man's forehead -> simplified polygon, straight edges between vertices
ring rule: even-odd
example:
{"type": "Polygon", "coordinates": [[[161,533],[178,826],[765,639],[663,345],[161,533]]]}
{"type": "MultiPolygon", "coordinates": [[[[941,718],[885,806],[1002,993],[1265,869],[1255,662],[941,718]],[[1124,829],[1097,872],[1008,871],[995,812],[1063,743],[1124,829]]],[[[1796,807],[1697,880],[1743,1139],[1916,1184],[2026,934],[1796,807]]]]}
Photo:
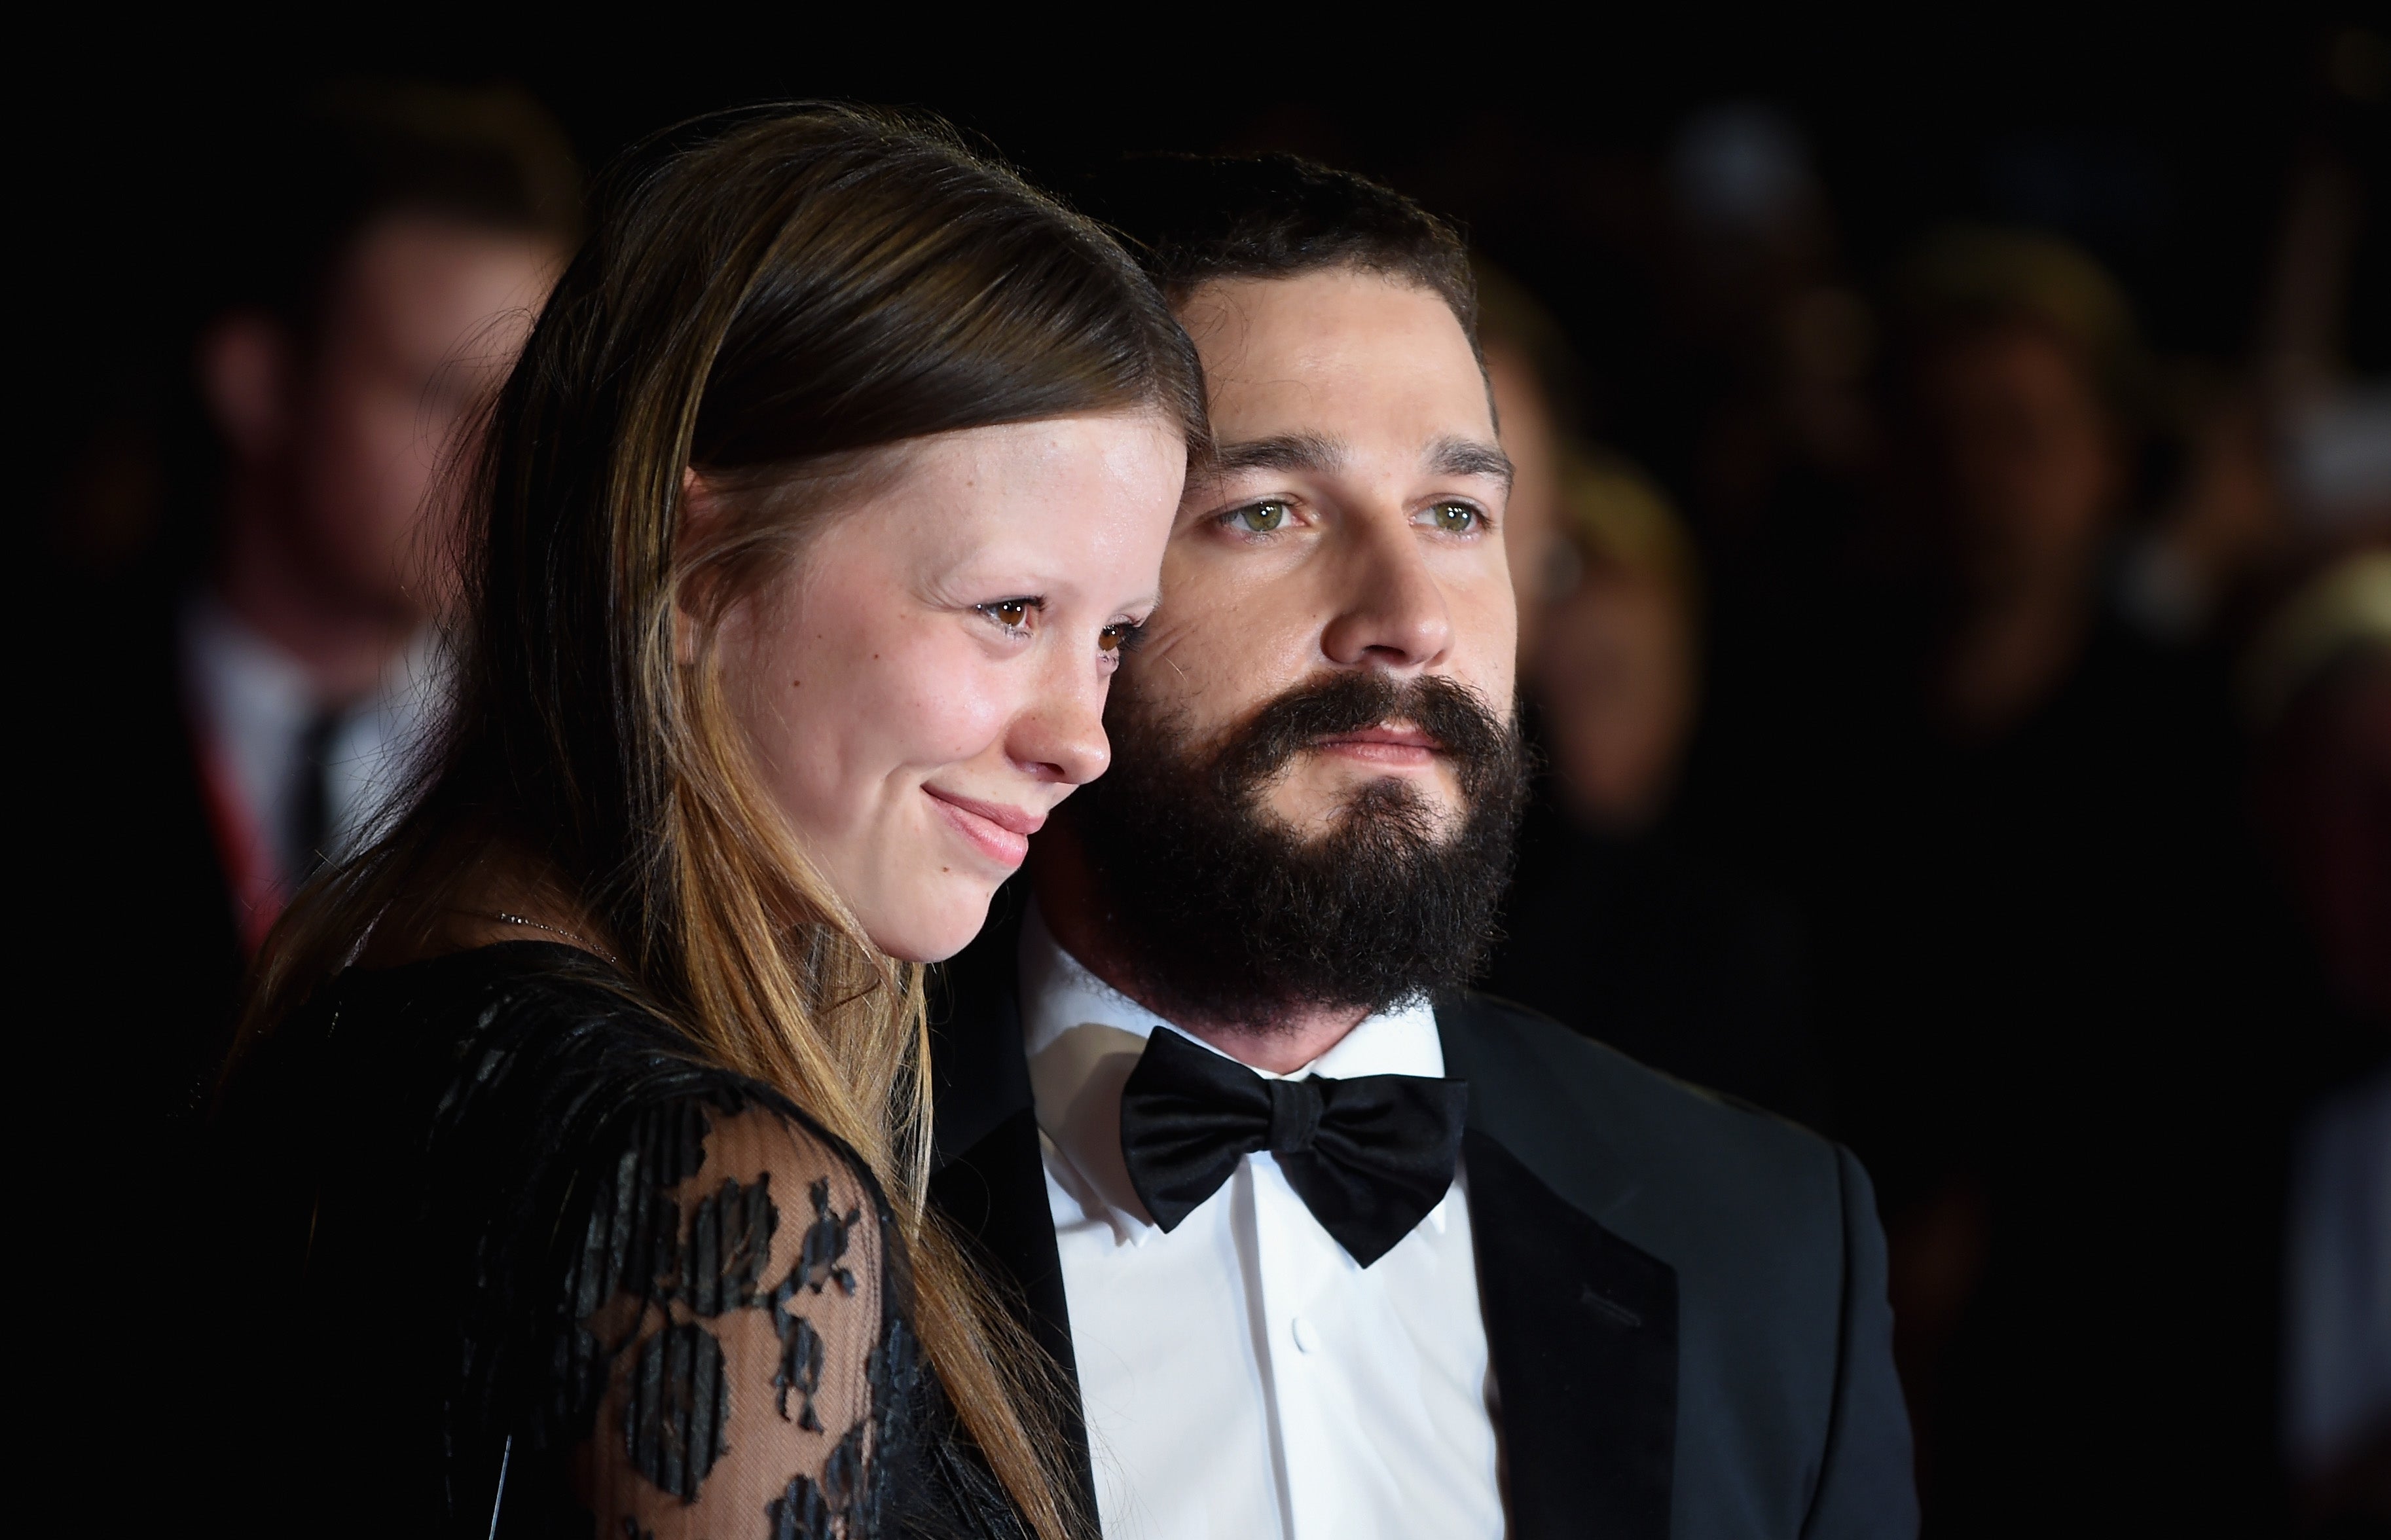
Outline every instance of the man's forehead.
{"type": "Polygon", "coordinates": [[[1351,269],[1330,269],[1286,278],[1215,280],[1188,296],[1180,312],[1201,354],[1223,470],[1243,459],[1246,469],[1319,470],[1365,446],[1381,458],[1394,448],[1428,461],[1453,461],[1456,442],[1492,448],[1494,424],[1482,369],[1462,327],[1440,294],[1407,280],[1351,269]]]}
{"type": "Polygon", "coordinates": [[[1464,356],[1476,363],[1475,352],[1460,321],[1441,294],[1407,278],[1344,265],[1280,276],[1222,278],[1201,283],[1176,304],[1177,314],[1210,366],[1234,368],[1256,352],[1282,361],[1290,354],[1330,356],[1394,340],[1440,356],[1464,356]]]}

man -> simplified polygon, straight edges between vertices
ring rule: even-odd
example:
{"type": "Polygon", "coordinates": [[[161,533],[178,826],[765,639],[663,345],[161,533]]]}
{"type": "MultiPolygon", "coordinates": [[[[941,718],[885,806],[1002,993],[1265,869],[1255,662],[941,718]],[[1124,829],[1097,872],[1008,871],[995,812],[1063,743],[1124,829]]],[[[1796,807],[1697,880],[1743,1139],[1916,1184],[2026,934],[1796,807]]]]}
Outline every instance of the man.
{"type": "Polygon", "coordinates": [[[126,977],[106,962],[122,933],[77,927],[68,945],[96,944],[110,988],[79,1004],[75,1045],[104,1055],[106,1074],[134,1076],[145,1128],[182,1116],[226,1046],[245,963],[295,886],[351,842],[402,778],[431,698],[430,627],[450,575],[459,432],[504,374],[576,235],[579,175],[558,131],[533,104],[511,94],[388,87],[347,92],[291,121],[224,220],[235,248],[211,318],[196,337],[194,380],[216,447],[213,546],[196,579],[174,574],[122,624],[94,624],[55,739],[71,756],[54,806],[73,833],[63,912],[137,914],[144,967],[126,977]]]}
{"type": "Polygon", "coordinates": [[[325,186],[243,293],[203,331],[196,361],[202,397],[226,452],[223,521],[213,570],[187,604],[180,627],[187,707],[244,927],[269,923],[281,897],[356,834],[385,787],[392,747],[420,706],[421,667],[398,672],[447,588],[458,487],[442,480],[462,425],[506,372],[569,248],[578,202],[572,163],[536,109],[512,97],[412,90],[341,99],[310,126],[325,186]]]}
{"type": "MultiPolygon", "coordinates": [[[[210,537],[200,567],[153,573],[130,595],[55,598],[58,660],[35,760],[34,839],[56,844],[30,865],[47,881],[35,922],[36,984],[26,1083],[68,1088],[33,1113],[39,1152],[56,1167],[36,1226],[92,1260],[86,1291],[104,1315],[149,1325],[103,1339],[70,1334],[36,1345],[32,1378],[64,1388],[61,1430],[114,1414],[123,1387],[155,1381],[160,1339],[187,1369],[195,1359],[189,1311],[214,1279],[193,1282],[162,1314],[149,1270],[123,1260],[136,1245],[188,1268],[189,1136],[233,1028],[247,958],[290,891],[355,833],[400,778],[426,698],[425,636],[449,576],[443,563],[458,502],[443,470],[473,412],[508,367],[578,229],[579,174],[554,124],[519,96],[399,86],[348,91],[277,123],[274,142],[239,162],[244,187],[208,232],[226,245],[209,317],[195,338],[193,381],[211,434],[210,537]]],[[[148,1441],[137,1461],[62,1434],[45,1469],[110,1459],[106,1500],[119,1512],[170,1511],[194,1490],[187,1462],[213,1445],[184,1435],[148,1441]]],[[[183,1374],[181,1393],[202,1421],[222,1405],[204,1374],[183,1374]]]]}
{"type": "Polygon", "coordinates": [[[1029,899],[953,965],[939,1026],[937,1203],[1018,1286],[1028,1328],[1066,1369],[1087,1444],[1086,1497],[1108,1535],[1877,1535],[1913,1530],[1906,1426],[1892,1367],[1881,1246],[1868,1180],[1849,1155],[1792,1126],[1668,1081],[1532,1013],[1467,991],[1506,873],[1523,776],[1512,703],[1515,618],[1501,536],[1509,472],[1473,343],[1467,261],[1452,233],[1394,193],[1298,162],[1144,162],[1104,211],[1141,241],[1203,356],[1219,450],[1192,480],[1165,563],[1165,603],[1118,679],[1108,713],[1115,764],[1034,842],[1029,899]]]}

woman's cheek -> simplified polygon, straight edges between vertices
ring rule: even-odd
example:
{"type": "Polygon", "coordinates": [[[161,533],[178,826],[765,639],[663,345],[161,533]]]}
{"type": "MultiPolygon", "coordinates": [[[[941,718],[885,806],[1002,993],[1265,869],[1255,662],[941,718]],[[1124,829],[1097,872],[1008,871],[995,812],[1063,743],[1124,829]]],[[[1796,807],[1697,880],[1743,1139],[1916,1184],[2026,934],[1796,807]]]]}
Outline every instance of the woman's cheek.
{"type": "Polygon", "coordinates": [[[959,763],[977,757],[1000,737],[1004,723],[1012,713],[1007,692],[1011,684],[1010,672],[976,646],[936,648],[918,659],[919,666],[912,673],[911,696],[919,704],[914,715],[921,727],[918,757],[929,764],[959,763]]]}

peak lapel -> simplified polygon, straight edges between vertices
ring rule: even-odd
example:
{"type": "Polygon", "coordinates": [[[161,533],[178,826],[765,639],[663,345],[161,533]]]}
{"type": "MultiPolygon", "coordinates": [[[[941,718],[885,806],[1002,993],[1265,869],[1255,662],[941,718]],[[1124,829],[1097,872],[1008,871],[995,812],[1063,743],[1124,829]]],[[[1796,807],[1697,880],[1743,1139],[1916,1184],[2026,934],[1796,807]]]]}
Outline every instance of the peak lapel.
{"type": "Polygon", "coordinates": [[[1505,1032],[1501,1015],[1484,998],[1464,993],[1437,1002],[1448,1074],[1469,1082],[1469,1127],[1462,1145],[1483,1313],[1499,1403],[1506,1494],[1514,1535],[1523,1540],[1598,1534],[1615,1540],[1666,1540],[1671,1524],[1677,1406],[1678,1295],[1675,1269],[1607,1229],[1600,1221],[1631,1202],[1639,1186],[1632,1167],[1614,1154],[1577,1104],[1505,1032]]]}
{"type": "Polygon", "coordinates": [[[1677,1295],[1674,1270],[1616,1236],[1557,1195],[1491,1135],[1474,1127],[1464,1136],[1464,1155],[1484,1317],[1498,1397],[1511,1533],[1521,1540],[1598,1534],[1620,1540],[1665,1540],[1669,1534],[1675,1430],[1677,1295]]]}

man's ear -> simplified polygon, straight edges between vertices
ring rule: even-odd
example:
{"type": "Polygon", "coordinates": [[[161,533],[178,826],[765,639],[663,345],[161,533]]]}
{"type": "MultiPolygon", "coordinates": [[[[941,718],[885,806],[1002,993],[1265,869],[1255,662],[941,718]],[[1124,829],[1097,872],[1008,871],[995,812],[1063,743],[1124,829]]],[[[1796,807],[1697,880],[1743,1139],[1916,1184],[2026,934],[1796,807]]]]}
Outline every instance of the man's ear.
{"type": "Polygon", "coordinates": [[[211,418],[238,459],[250,464],[266,460],[280,453],[289,437],[294,350],[285,326],[266,315],[244,310],[219,318],[200,338],[195,361],[199,385],[211,418]]]}

